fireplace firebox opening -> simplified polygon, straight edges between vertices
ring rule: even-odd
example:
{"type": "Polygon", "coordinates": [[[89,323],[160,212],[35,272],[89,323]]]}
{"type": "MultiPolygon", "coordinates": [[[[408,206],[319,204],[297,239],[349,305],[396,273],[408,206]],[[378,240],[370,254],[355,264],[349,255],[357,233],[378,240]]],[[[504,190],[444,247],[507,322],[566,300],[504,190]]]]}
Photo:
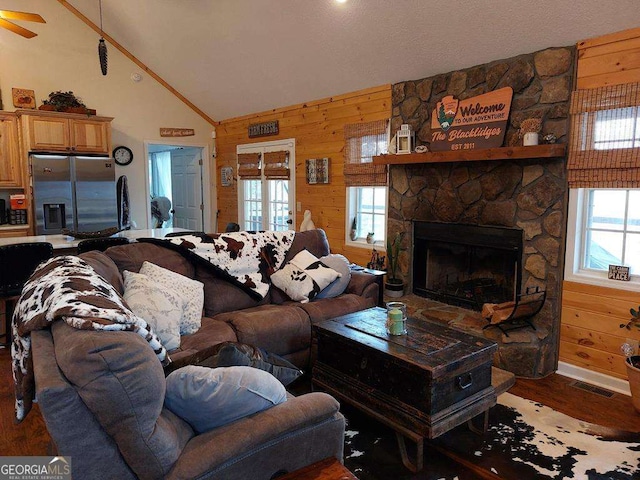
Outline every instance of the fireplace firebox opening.
{"type": "Polygon", "coordinates": [[[414,221],[413,236],[413,293],[445,303],[481,311],[483,303],[500,303],[514,300],[520,293],[522,273],[523,230],[514,228],[414,221]]]}

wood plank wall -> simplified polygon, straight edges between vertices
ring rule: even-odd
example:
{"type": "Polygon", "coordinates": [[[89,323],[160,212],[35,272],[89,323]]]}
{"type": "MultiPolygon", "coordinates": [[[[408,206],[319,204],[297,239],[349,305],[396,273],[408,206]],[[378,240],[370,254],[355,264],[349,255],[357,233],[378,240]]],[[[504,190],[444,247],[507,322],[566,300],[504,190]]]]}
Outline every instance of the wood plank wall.
{"type": "MultiPolygon", "coordinates": [[[[610,288],[599,287],[566,281],[563,284],[560,346],[560,360],[575,365],[623,379],[627,378],[624,358],[620,351],[620,346],[626,338],[640,339],[640,331],[631,332],[619,328],[620,323],[626,323],[630,318],[629,309],[640,305],[640,293],[610,288]]],[[[578,44],[577,89],[585,89],[640,81],[640,27],[583,41],[578,44]]]]}
{"type": "Polygon", "coordinates": [[[560,348],[560,360],[568,363],[613,376],[626,379],[626,369],[620,347],[626,338],[640,340],[640,334],[638,330],[631,331],[620,329],[619,325],[628,321],[630,317],[629,311],[631,307],[637,308],[640,303],[640,293],[635,292],[565,281],[563,285],[560,348]]]}
{"type": "Polygon", "coordinates": [[[637,82],[640,81],[640,28],[635,28],[579,42],[577,46],[578,53],[577,84],[577,89],[589,89],[603,86],[637,82]]]}
{"type": "Polygon", "coordinates": [[[366,265],[371,255],[371,248],[345,247],[345,224],[346,192],[343,176],[344,125],[391,118],[391,85],[384,85],[355,92],[222,121],[216,127],[216,145],[217,197],[219,210],[218,221],[219,230],[223,230],[228,222],[237,222],[237,163],[236,149],[237,145],[291,138],[296,138],[296,153],[295,166],[296,202],[301,202],[301,208],[296,215],[296,230],[298,229],[305,210],[310,210],[316,227],[325,229],[333,253],[342,253],[352,262],[366,265]],[[307,185],[305,173],[305,159],[330,157],[330,183],[323,185],[307,185]],[[279,134],[275,136],[248,138],[248,124],[279,120],[279,134]],[[222,187],[220,183],[220,169],[226,166],[233,166],[234,182],[233,187],[222,187]]]}

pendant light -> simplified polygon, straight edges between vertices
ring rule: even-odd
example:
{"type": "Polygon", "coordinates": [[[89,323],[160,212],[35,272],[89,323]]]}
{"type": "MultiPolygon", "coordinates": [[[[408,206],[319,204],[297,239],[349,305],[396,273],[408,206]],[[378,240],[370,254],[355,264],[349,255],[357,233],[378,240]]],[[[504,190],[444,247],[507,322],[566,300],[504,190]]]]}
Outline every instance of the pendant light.
{"type": "Polygon", "coordinates": [[[101,70],[103,75],[107,76],[107,47],[105,41],[103,37],[102,20],[102,0],[99,0],[100,14],[100,25],[101,37],[99,41],[98,49],[99,59],[101,70]]]}

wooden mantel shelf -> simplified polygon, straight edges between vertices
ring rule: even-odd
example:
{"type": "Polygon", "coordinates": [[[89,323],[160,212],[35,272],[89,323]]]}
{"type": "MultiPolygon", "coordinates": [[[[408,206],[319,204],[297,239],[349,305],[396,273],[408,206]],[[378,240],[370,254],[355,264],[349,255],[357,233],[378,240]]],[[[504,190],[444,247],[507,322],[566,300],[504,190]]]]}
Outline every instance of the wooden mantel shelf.
{"type": "Polygon", "coordinates": [[[527,146],[502,147],[482,149],[449,151],[403,154],[401,155],[382,155],[373,157],[373,164],[408,164],[431,163],[461,162],[474,161],[501,160],[520,160],[564,157],[566,152],[566,144],[543,144],[545,145],[527,146]]]}

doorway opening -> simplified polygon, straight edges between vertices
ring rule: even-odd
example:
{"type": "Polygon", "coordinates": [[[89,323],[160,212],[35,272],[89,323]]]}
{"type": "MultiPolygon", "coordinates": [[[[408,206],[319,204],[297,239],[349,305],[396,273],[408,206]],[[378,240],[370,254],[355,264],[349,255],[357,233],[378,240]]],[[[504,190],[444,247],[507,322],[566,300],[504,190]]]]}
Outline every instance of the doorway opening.
{"type": "Polygon", "coordinates": [[[150,228],[168,228],[172,227],[198,231],[204,231],[206,227],[205,220],[205,206],[203,186],[204,171],[203,167],[204,147],[177,145],[155,144],[148,144],[147,149],[148,154],[149,196],[151,217],[150,222],[150,228]]]}

